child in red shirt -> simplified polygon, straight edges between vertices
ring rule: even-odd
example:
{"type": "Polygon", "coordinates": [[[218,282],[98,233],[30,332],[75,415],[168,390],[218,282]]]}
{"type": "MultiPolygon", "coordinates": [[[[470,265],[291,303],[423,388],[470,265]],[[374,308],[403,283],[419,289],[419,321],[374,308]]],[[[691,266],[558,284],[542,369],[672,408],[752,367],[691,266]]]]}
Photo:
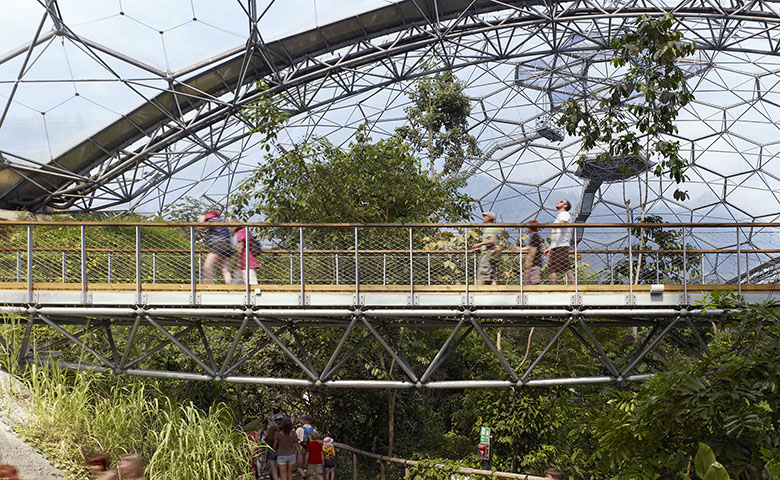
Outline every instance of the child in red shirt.
{"type": "Polygon", "coordinates": [[[309,442],[305,448],[306,453],[304,463],[308,480],[323,480],[323,466],[322,445],[319,441],[319,436],[317,432],[309,433],[309,442]]]}

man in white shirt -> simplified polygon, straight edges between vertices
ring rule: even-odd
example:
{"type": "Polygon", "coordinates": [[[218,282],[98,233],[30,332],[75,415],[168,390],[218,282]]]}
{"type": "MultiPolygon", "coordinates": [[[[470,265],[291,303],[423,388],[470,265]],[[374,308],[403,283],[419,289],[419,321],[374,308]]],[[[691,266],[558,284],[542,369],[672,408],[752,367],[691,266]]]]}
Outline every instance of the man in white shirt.
{"type": "MultiPolygon", "coordinates": [[[[570,259],[569,254],[569,248],[572,228],[552,228],[551,245],[543,254],[550,257],[548,264],[551,284],[557,284],[557,275],[560,273],[565,273],[569,284],[573,285],[575,281],[570,259]]],[[[570,223],[571,217],[569,212],[571,205],[568,200],[561,200],[556,205],[556,209],[558,213],[554,223],[570,223]]]]}

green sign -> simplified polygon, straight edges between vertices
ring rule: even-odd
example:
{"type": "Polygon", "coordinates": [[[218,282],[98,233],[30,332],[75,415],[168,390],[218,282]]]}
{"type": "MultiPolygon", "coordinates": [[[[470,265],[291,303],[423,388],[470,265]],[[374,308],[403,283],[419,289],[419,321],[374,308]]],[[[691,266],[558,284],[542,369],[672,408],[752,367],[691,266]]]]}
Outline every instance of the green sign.
{"type": "Polygon", "coordinates": [[[490,443],[490,428],[488,427],[483,426],[480,430],[480,443],[490,443]]]}

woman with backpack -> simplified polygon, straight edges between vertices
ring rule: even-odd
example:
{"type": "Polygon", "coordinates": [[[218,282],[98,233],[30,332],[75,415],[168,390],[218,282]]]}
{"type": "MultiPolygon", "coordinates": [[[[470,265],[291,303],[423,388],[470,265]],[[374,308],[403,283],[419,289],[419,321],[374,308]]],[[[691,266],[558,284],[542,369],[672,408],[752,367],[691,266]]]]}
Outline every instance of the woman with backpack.
{"type": "Polygon", "coordinates": [[[292,420],[288,417],[283,417],[280,431],[275,434],[273,448],[277,455],[277,463],[279,467],[279,476],[280,480],[293,480],[293,473],[296,463],[302,460],[301,449],[297,438],[293,429],[292,420]]]}

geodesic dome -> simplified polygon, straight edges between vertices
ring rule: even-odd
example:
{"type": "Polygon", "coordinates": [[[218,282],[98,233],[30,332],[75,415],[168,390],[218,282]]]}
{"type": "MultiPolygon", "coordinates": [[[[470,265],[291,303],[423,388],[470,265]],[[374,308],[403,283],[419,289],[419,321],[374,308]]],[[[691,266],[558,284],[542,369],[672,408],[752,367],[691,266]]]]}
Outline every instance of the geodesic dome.
{"type": "MultiPolygon", "coordinates": [[[[16,7],[0,21],[4,32],[0,60],[0,208],[156,211],[186,195],[221,200],[263,156],[245,121],[237,113],[261,95],[256,82],[263,79],[282,100],[291,117],[279,138],[280,148],[318,134],[343,145],[365,123],[377,139],[405,123],[406,93],[416,79],[450,68],[464,84],[473,104],[469,131],[478,139],[483,155],[465,162],[461,173],[470,177],[467,189],[485,209],[496,210],[503,221],[551,220],[555,201],[568,197],[577,209],[586,206],[589,220],[616,221],[625,219],[622,182],[611,178],[590,179],[575,163],[580,140],[561,136],[552,123],[561,101],[605,88],[620,77],[610,64],[609,38],[630,30],[637,16],[673,11],[686,37],[698,44],[697,54],[681,62],[696,100],[685,108],[678,121],[682,151],[692,160],[686,185],[692,198],[682,203],[672,200],[673,185],[666,179],[653,180],[648,211],[669,220],[697,221],[774,220],[778,219],[778,104],[777,2],[687,2],[671,3],[569,1],[561,2],[466,0],[420,0],[343,2],[329,1],[243,1],[215,6],[209,2],[77,2],[50,0],[16,7]]],[[[631,179],[625,193],[637,207],[636,187],[631,179]]]]}

